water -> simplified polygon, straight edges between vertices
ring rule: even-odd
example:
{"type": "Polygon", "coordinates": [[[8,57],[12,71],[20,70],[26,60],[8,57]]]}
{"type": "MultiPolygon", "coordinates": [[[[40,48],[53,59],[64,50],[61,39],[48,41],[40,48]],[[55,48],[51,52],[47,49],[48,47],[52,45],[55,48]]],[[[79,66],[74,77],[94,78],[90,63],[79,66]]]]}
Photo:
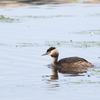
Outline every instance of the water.
{"type": "Polygon", "coordinates": [[[100,46],[100,25],[99,21],[100,13],[100,5],[98,4],[57,4],[55,5],[29,6],[21,7],[0,7],[0,14],[7,18],[12,18],[15,20],[10,22],[8,21],[0,21],[0,98],[3,100],[35,100],[39,99],[43,100],[45,99],[50,100],[54,99],[59,100],[67,100],[65,99],[72,100],[90,100],[88,99],[95,100],[93,99],[100,100],[100,79],[99,81],[100,75],[100,46]],[[52,75],[52,71],[47,65],[51,63],[52,58],[48,56],[40,56],[47,51],[46,50],[51,46],[56,46],[60,54],[59,59],[62,58],[72,56],[77,56],[82,57],[86,59],[95,65],[95,68],[89,69],[87,73],[80,74],[80,76],[75,76],[68,74],[64,74],[58,73],[59,79],[57,80],[52,80],[49,75],[52,75]],[[94,34],[89,33],[92,31],[94,34]],[[17,21],[14,19],[19,19],[17,21]],[[83,42],[86,41],[86,43],[83,42]]]}

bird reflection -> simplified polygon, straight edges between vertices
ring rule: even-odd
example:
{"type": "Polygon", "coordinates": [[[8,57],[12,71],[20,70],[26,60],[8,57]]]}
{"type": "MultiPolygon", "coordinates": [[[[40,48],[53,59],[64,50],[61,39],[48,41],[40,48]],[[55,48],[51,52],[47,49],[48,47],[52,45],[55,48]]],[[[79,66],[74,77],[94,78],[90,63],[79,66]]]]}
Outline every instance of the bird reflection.
{"type": "Polygon", "coordinates": [[[51,79],[53,80],[57,80],[59,78],[58,73],[60,73],[64,74],[64,76],[85,76],[80,74],[81,73],[86,73],[88,69],[85,67],[86,68],[82,67],[78,67],[72,68],[68,70],[69,69],[65,70],[67,69],[61,69],[57,67],[55,67],[51,65],[52,66],[48,65],[48,67],[52,69],[52,75],[50,75],[51,79]],[[65,74],[66,74],[67,75],[65,75],[65,74]]]}
{"type": "Polygon", "coordinates": [[[53,66],[52,67],[52,72],[51,79],[54,80],[58,79],[58,68],[53,66]]]}

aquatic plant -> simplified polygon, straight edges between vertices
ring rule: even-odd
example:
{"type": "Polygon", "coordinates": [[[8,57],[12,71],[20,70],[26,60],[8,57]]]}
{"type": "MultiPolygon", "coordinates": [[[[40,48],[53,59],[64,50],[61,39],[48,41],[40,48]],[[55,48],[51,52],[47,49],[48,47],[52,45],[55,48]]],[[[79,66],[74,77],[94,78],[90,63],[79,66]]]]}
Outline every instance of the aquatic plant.
{"type": "Polygon", "coordinates": [[[100,84],[100,81],[94,81],[87,79],[89,80],[82,80],[84,79],[77,81],[73,82],[69,82],[69,83],[80,84],[98,84],[96,83],[100,84]]]}
{"type": "Polygon", "coordinates": [[[92,47],[96,47],[94,46],[99,47],[100,47],[100,41],[77,41],[79,42],[70,40],[70,42],[66,41],[46,41],[45,45],[50,46],[62,46],[63,45],[72,47],[76,47],[80,48],[85,47],[83,48],[92,47]]]}
{"type": "Polygon", "coordinates": [[[28,16],[23,16],[20,18],[49,18],[62,17],[74,17],[71,15],[55,15],[43,16],[38,16],[26,15],[28,16]]]}
{"type": "Polygon", "coordinates": [[[84,30],[85,31],[72,32],[75,34],[85,34],[96,35],[100,35],[100,30],[84,30]]]}
{"type": "Polygon", "coordinates": [[[0,22],[9,22],[7,23],[18,22],[20,20],[18,19],[11,18],[9,17],[5,17],[4,15],[0,15],[0,22]]]}
{"type": "Polygon", "coordinates": [[[86,15],[89,16],[96,17],[94,16],[99,17],[100,17],[100,13],[95,13],[94,14],[90,14],[86,15]]]}
{"type": "Polygon", "coordinates": [[[30,47],[41,46],[37,43],[18,43],[17,42],[16,47],[30,47]]]}
{"type": "Polygon", "coordinates": [[[69,40],[71,41],[47,41],[43,43],[22,43],[10,44],[4,43],[0,43],[0,46],[9,46],[22,47],[30,47],[43,46],[57,46],[55,47],[62,46],[73,47],[78,48],[82,48],[95,47],[100,47],[100,41],[75,41],[69,40]]]}

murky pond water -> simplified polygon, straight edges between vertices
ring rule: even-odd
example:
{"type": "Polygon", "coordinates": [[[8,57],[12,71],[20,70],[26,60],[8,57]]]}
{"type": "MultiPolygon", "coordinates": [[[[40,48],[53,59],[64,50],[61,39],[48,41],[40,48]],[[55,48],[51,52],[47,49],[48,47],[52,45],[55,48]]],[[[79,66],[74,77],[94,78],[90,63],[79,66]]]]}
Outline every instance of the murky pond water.
{"type": "Polygon", "coordinates": [[[45,100],[43,99],[52,100],[52,99],[59,100],[67,100],[65,99],[72,100],[95,100],[93,99],[100,100],[100,21],[99,23],[100,17],[100,4],[57,4],[55,5],[29,6],[23,7],[0,7],[0,64],[0,98],[3,100],[39,100],[37,99],[45,100]],[[52,80],[49,76],[53,74],[51,69],[47,65],[51,63],[52,58],[48,56],[42,57],[41,55],[51,46],[56,46],[60,53],[59,59],[62,58],[72,56],[76,56],[83,57],[96,66],[90,70],[89,68],[87,73],[79,74],[79,76],[58,73],[58,80],[52,80]]]}

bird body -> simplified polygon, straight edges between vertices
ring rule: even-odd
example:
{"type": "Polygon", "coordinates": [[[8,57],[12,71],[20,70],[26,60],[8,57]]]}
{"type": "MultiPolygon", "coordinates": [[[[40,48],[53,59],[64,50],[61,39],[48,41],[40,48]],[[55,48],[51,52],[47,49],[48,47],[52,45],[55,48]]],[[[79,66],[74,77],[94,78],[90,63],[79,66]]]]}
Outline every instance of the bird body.
{"type": "Polygon", "coordinates": [[[56,48],[54,47],[50,47],[45,54],[44,54],[41,56],[48,55],[52,55],[50,56],[54,59],[53,60],[51,64],[53,64],[51,65],[56,67],[60,70],[58,71],[67,72],[75,72],[75,71],[79,72],[83,72],[83,70],[85,71],[87,67],[91,67],[95,66],[83,58],[79,57],[71,57],[60,59],[58,62],[58,58],[59,54],[56,48]],[[80,70],[81,68],[82,70],[80,70]]]}

